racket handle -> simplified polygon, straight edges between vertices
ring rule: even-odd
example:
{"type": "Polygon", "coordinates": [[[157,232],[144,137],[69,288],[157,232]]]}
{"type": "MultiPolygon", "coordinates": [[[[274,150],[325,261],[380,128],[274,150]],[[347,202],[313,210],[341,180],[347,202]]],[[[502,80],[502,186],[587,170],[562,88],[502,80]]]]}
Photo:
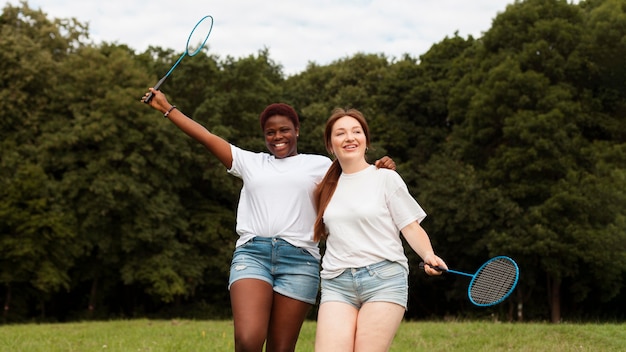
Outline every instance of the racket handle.
{"type": "MultiPolygon", "coordinates": [[[[165,75],[165,76],[161,78],[153,88],[156,90],[159,90],[160,86],[161,86],[168,76],[169,75],[165,75]]],[[[151,92],[150,91],[148,95],[143,101],[145,104],[149,103],[154,96],[155,95],[151,92]]]]}
{"type": "Polygon", "coordinates": [[[149,92],[147,96],[143,101],[144,103],[148,104],[150,102],[154,95],[152,92],[149,92]]]}
{"type": "MultiPolygon", "coordinates": [[[[449,271],[444,268],[437,266],[432,266],[430,267],[440,272],[446,272],[449,271]]],[[[423,262],[420,262],[419,264],[419,268],[423,270],[425,269],[425,265],[427,265],[423,262]]]]}

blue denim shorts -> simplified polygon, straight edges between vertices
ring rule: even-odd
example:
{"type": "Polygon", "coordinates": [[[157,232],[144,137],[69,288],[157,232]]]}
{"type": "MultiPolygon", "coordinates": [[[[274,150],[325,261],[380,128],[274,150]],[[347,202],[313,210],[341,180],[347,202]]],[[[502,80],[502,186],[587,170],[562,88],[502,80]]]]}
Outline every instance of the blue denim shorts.
{"type": "Polygon", "coordinates": [[[311,304],[315,304],[319,288],[320,278],[320,262],[306,250],[295,246],[282,239],[275,237],[270,238],[257,236],[237,248],[234,252],[230,270],[229,288],[237,280],[250,278],[262,280],[272,285],[274,291],[282,295],[311,304]]]}
{"type": "Polygon", "coordinates": [[[396,262],[384,261],[378,263],[359,268],[346,269],[343,273],[333,279],[321,279],[321,303],[332,301],[348,303],[359,310],[364,303],[371,302],[389,302],[398,304],[406,309],[408,300],[408,272],[404,266],[396,262]]]}

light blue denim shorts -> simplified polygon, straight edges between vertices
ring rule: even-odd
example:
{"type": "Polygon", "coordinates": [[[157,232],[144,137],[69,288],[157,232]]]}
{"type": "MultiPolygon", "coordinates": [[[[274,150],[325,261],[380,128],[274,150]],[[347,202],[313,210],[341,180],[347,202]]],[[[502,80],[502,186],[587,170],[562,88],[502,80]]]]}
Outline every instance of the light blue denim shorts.
{"type": "Polygon", "coordinates": [[[274,237],[270,238],[257,236],[237,248],[234,252],[230,270],[229,287],[237,280],[250,278],[262,280],[272,285],[274,291],[282,295],[311,304],[315,304],[319,288],[320,278],[320,262],[305,249],[297,247],[280,238],[274,237]]]}
{"type": "Polygon", "coordinates": [[[321,279],[321,303],[332,301],[348,303],[359,310],[364,303],[371,302],[389,302],[398,304],[406,309],[408,300],[408,272],[405,267],[396,262],[384,261],[378,263],[359,268],[346,269],[343,273],[333,279],[321,279]]]}

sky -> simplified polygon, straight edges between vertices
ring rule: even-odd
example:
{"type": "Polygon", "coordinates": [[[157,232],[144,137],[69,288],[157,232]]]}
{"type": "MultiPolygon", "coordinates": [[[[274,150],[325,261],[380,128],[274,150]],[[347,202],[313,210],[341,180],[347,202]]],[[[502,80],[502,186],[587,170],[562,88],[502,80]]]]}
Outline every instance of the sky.
{"type": "MultiPolygon", "coordinates": [[[[459,36],[478,38],[491,27],[492,20],[515,0],[215,0],[27,0],[29,8],[42,10],[50,18],[74,18],[89,26],[90,39],[95,43],[107,42],[127,45],[139,53],[152,46],[183,52],[190,32],[198,20],[208,14],[214,18],[213,30],[207,42],[209,53],[224,58],[228,56],[239,58],[257,54],[259,50],[268,49],[270,58],[282,66],[285,74],[290,75],[304,71],[310,61],[323,66],[358,53],[383,54],[390,59],[401,58],[405,53],[416,58],[428,51],[432,45],[457,32],[459,36]]],[[[3,8],[8,4],[19,6],[19,0],[0,0],[3,8]]]]}

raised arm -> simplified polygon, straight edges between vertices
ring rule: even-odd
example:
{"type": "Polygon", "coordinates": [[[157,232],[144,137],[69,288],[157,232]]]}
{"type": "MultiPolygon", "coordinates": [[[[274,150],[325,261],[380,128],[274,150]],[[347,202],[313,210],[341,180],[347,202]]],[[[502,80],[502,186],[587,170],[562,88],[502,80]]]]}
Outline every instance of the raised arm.
{"type": "MultiPolygon", "coordinates": [[[[158,90],[149,89],[154,95],[148,105],[162,113],[180,129],[185,133],[199,142],[207,148],[226,168],[231,169],[233,160],[230,144],[222,138],[209,132],[206,128],[184,114],[177,108],[170,104],[164,94],[158,90]]],[[[142,100],[146,98],[148,92],[142,100]]]]}

